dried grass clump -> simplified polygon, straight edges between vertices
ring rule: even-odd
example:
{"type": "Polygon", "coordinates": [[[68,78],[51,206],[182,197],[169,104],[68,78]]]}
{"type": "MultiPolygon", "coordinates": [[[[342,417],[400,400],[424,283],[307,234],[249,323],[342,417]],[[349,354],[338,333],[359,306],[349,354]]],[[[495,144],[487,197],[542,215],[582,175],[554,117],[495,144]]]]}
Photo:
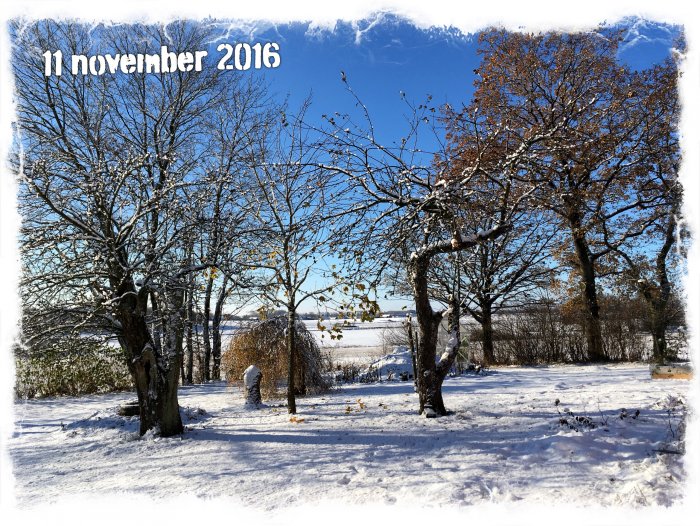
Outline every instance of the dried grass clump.
{"type": "MultiPolygon", "coordinates": [[[[256,365],[262,372],[261,393],[266,397],[276,397],[286,392],[288,368],[286,349],[286,332],[287,320],[285,316],[278,316],[257,323],[248,328],[240,330],[232,339],[222,356],[222,368],[230,384],[240,382],[244,371],[249,365],[256,365]]],[[[323,392],[330,388],[330,383],[323,373],[329,369],[328,359],[323,357],[320,349],[313,336],[303,323],[297,319],[296,326],[296,357],[295,394],[300,395],[323,392]]]]}

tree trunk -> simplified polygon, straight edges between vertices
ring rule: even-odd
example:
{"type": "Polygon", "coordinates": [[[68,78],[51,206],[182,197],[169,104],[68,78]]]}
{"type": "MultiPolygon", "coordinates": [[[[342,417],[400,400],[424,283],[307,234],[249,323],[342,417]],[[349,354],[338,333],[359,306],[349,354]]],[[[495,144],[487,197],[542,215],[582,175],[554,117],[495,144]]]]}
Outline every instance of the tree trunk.
{"type": "MultiPolygon", "coordinates": [[[[417,356],[417,366],[419,405],[419,412],[429,417],[447,414],[442,399],[441,387],[444,377],[454,361],[459,349],[458,333],[459,315],[459,304],[455,309],[457,320],[457,339],[450,339],[451,343],[448,350],[442,355],[438,369],[436,362],[437,337],[442,315],[434,312],[431,306],[428,288],[428,272],[432,256],[442,253],[450,253],[474,247],[478,242],[497,238],[509,229],[509,225],[500,225],[477,237],[465,240],[454,237],[447,243],[435,245],[429,250],[411,256],[409,264],[409,274],[412,282],[418,327],[417,356]]],[[[458,302],[458,295],[453,299],[458,302]]]]}
{"type": "Polygon", "coordinates": [[[669,359],[668,352],[668,348],[666,335],[668,326],[668,304],[670,296],[671,284],[667,281],[661,284],[655,298],[650,298],[645,295],[650,313],[650,328],[653,340],[653,358],[655,362],[662,363],[669,359]]]}
{"type": "MultiPolygon", "coordinates": [[[[185,317],[181,314],[183,314],[184,307],[182,300],[178,310],[179,310],[175,332],[175,352],[178,358],[177,368],[180,375],[180,385],[184,385],[185,381],[184,358],[184,343],[185,321],[185,317]]],[[[182,291],[180,295],[184,296],[184,291],[182,291]]]]}
{"type": "Polygon", "coordinates": [[[221,378],[220,370],[221,358],[221,325],[223,305],[227,295],[228,276],[224,276],[223,282],[216,303],[212,323],[212,338],[213,342],[212,349],[212,372],[211,376],[213,380],[220,380],[221,378]]]}
{"type": "Polygon", "coordinates": [[[159,375],[157,387],[158,392],[156,408],[161,436],[170,436],[182,433],[183,429],[177,396],[178,384],[178,376],[182,360],[183,312],[183,291],[181,287],[175,287],[173,291],[167,292],[167,318],[164,322],[165,335],[162,348],[163,354],[158,360],[158,368],[159,375]]]}
{"type": "Polygon", "coordinates": [[[295,395],[305,396],[307,394],[306,379],[306,365],[300,353],[296,353],[295,361],[296,367],[298,371],[297,376],[298,383],[295,383],[295,395]]]}
{"type": "Polygon", "coordinates": [[[193,344],[193,326],[196,322],[193,311],[193,286],[191,283],[187,293],[187,303],[186,326],[186,351],[187,355],[186,364],[186,372],[185,376],[186,382],[189,385],[193,384],[194,349],[193,344]]]}
{"type": "Polygon", "coordinates": [[[287,324],[286,339],[288,366],[288,386],[287,390],[288,412],[290,414],[296,414],[295,385],[295,374],[296,370],[295,357],[296,338],[295,317],[295,313],[293,308],[288,308],[287,324]]]}
{"type": "Polygon", "coordinates": [[[437,378],[435,356],[436,358],[437,337],[441,316],[433,311],[428,292],[428,280],[427,276],[430,259],[426,257],[416,257],[411,262],[411,275],[413,283],[418,331],[417,346],[417,383],[419,399],[419,413],[429,417],[445,414],[440,389],[440,383],[437,378]]]}
{"type": "Polygon", "coordinates": [[[592,362],[601,362],[606,361],[603,345],[599,307],[597,296],[596,280],[594,263],[585,235],[582,231],[580,223],[577,218],[573,216],[570,220],[576,256],[580,273],[584,306],[585,327],[587,347],[588,360],[592,362]]]}
{"type": "Polygon", "coordinates": [[[483,351],[483,357],[484,365],[492,365],[496,363],[494,350],[492,316],[492,304],[486,301],[482,303],[481,308],[482,345],[483,351]]]}
{"type": "Polygon", "coordinates": [[[413,333],[413,324],[410,315],[408,315],[406,321],[407,334],[412,364],[413,375],[414,385],[418,386],[417,385],[417,376],[416,357],[414,340],[413,333]]]}
{"type": "Polygon", "coordinates": [[[166,437],[181,434],[184,430],[179,410],[179,406],[177,394],[178,386],[178,379],[179,363],[182,357],[178,357],[162,375],[158,385],[158,402],[156,411],[158,416],[158,425],[160,432],[160,436],[166,437]]]}
{"type": "Polygon", "coordinates": [[[668,359],[668,349],[666,335],[668,323],[668,316],[667,311],[671,290],[671,285],[666,277],[665,262],[662,267],[657,260],[656,276],[658,283],[654,285],[648,283],[640,280],[639,287],[641,293],[647,304],[649,315],[650,330],[653,341],[653,360],[658,363],[662,363],[668,359]]]}
{"type": "Polygon", "coordinates": [[[666,337],[667,322],[666,317],[665,306],[661,307],[660,302],[655,302],[650,307],[651,312],[650,318],[651,332],[653,340],[653,358],[656,363],[663,363],[668,358],[667,353],[668,353],[666,337]]]}
{"type": "Polygon", "coordinates": [[[152,339],[145,316],[147,299],[136,293],[133,282],[125,280],[119,290],[121,299],[118,312],[121,328],[119,340],[126,354],[128,367],[134,381],[140,410],[140,427],[139,431],[141,435],[152,429],[158,430],[161,436],[171,436],[182,432],[177,395],[179,362],[176,352],[166,367],[164,362],[159,366],[152,339]],[[125,294],[128,290],[133,294],[125,294]]]}
{"type": "Polygon", "coordinates": [[[445,415],[447,413],[442,396],[441,388],[444,380],[453,365],[459,350],[461,338],[460,337],[460,323],[461,311],[460,306],[461,302],[459,296],[451,295],[449,303],[448,326],[448,342],[445,350],[436,366],[436,380],[438,388],[435,398],[436,412],[440,415],[445,415]]]}
{"type": "Polygon", "coordinates": [[[662,363],[669,358],[666,336],[668,321],[667,310],[672,288],[668,278],[666,260],[676,240],[676,234],[677,224],[676,219],[677,207],[673,206],[665,230],[665,240],[657,255],[655,263],[655,278],[657,283],[656,298],[644,296],[651,308],[651,329],[653,340],[653,354],[655,362],[662,363]]]}
{"type": "Polygon", "coordinates": [[[158,305],[155,293],[151,292],[150,294],[151,310],[151,332],[153,345],[155,353],[159,355],[161,348],[161,337],[163,330],[160,309],[158,305]]]}
{"type": "Polygon", "coordinates": [[[156,362],[150,335],[145,320],[142,316],[123,313],[120,317],[122,328],[119,340],[127,356],[128,366],[133,379],[139,404],[140,426],[139,432],[142,436],[149,430],[157,426],[156,406],[155,401],[157,394],[157,373],[156,362]]]}
{"type": "Polygon", "coordinates": [[[210,270],[205,291],[204,304],[202,331],[204,347],[204,362],[202,376],[204,382],[211,380],[210,371],[210,365],[212,349],[211,346],[209,322],[210,324],[211,304],[211,298],[214,279],[210,270]]]}

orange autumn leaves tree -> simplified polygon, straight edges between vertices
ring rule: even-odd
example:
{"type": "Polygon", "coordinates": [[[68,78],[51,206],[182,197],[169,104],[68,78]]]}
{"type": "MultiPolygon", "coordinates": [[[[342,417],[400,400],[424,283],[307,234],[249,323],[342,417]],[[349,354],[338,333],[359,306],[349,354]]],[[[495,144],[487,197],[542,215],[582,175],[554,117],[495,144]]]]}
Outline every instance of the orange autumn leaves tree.
{"type": "Polygon", "coordinates": [[[533,193],[530,206],[547,214],[558,227],[567,232],[582,301],[589,361],[605,360],[601,330],[598,279],[613,253],[646,233],[658,209],[666,200],[666,192],[650,181],[655,159],[669,143],[661,139],[659,120],[665,119],[656,100],[677,98],[675,65],[670,61],[649,71],[633,71],[619,62],[617,55],[622,36],[620,32],[602,29],[597,32],[569,34],[560,33],[522,34],[493,30],[481,34],[479,51],[483,58],[478,69],[473,101],[459,112],[449,109],[445,113],[448,130],[448,156],[453,177],[461,177],[466,170],[490,160],[484,152],[489,151],[491,157],[516,155],[532,137],[538,137],[519,158],[519,169],[515,178],[533,193]],[[498,135],[498,143],[488,151],[484,149],[481,137],[498,135]],[[481,130],[498,130],[498,134],[485,133],[481,130]]]}

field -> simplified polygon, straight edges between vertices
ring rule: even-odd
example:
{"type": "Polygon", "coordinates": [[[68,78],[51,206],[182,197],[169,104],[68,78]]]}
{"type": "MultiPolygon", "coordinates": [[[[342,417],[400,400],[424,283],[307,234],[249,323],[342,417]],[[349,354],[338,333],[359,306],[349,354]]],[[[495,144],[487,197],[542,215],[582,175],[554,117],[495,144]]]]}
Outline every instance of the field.
{"type": "MultiPolygon", "coordinates": [[[[395,317],[377,318],[371,322],[354,321],[347,327],[343,328],[341,340],[331,340],[328,334],[323,334],[317,327],[317,320],[304,320],[304,324],[314,336],[323,350],[329,352],[334,363],[354,363],[360,365],[367,365],[372,361],[392,351],[392,346],[385,343],[384,337],[387,332],[394,331],[405,331],[404,324],[406,318],[393,316],[395,317]]],[[[222,339],[224,349],[235,331],[241,327],[241,323],[224,325],[222,339]]],[[[465,317],[461,322],[464,327],[468,327],[475,322],[465,317]]],[[[328,327],[335,323],[341,323],[342,320],[331,319],[324,322],[328,327]]]]}
{"type": "Polygon", "coordinates": [[[443,389],[450,416],[430,420],[416,415],[417,399],[410,381],[346,385],[326,395],[301,398],[296,422],[276,400],[259,410],[245,410],[240,389],[220,383],[181,388],[180,401],[187,430],[182,437],[164,439],[149,434],[139,439],[137,419],[117,416],[115,407],[133,397],[130,393],[17,402],[15,409],[15,430],[8,447],[15,467],[17,505],[25,508],[79,496],[144,496],[157,499],[176,496],[225,497],[252,510],[279,512],[291,506],[341,501],[344,505],[435,506],[456,510],[468,505],[516,503],[548,505],[666,506],[681,502],[685,479],[682,433],[689,382],[674,380],[652,381],[647,365],[565,366],[494,369],[487,374],[448,378],[443,389]]]}

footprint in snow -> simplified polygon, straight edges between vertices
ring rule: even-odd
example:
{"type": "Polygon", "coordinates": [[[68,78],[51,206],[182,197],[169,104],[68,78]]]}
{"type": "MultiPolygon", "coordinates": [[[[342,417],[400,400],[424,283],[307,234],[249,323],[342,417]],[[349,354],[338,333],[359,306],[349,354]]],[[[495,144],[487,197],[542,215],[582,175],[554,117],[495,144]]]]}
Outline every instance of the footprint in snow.
{"type": "Polygon", "coordinates": [[[465,496],[464,489],[462,488],[458,488],[454,490],[453,490],[451,494],[450,495],[451,500],[458,501],[463,501],[465,500],[465,496]]]}

